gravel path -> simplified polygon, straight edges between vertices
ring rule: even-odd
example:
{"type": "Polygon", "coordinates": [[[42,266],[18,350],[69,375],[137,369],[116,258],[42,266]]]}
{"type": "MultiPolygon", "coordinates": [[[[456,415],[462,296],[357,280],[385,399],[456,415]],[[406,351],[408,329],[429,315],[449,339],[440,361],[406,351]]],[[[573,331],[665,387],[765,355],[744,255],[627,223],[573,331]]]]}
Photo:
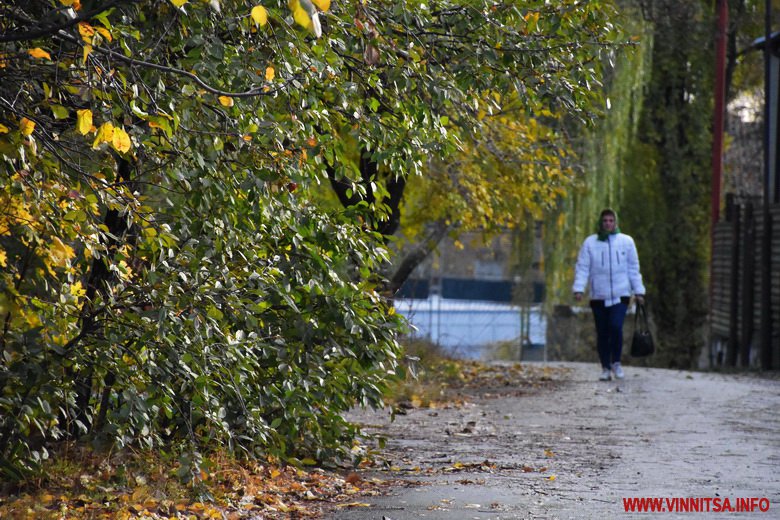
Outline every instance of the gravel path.
{"type": "Polygon", "coordinates": [[[601,519],[625,516],[624,499],[646,497],[663,499],[662,505],[677,512],[630,514],[631,518],[691,518],[691,513],[679,513],[682,498],[691,507],[709,508],[709,512],[692,516],[700,518],[780,518],[780,380],[774,378],[627,367],[625,381],[597,382],[598,368],[594,364],[550,363],[550,372],[558,383],[539,388],[505,387],[496,395],[482,393],[461,406],[441,409],[416,408],[390,422],[387,412],[361,413],[351,418],[388,437],[385,469],[364,471],[363,478],[378,478],[392,482],[387,495],[361,498],[359,503],[333,511],[328,518],[341,520],[472,519],[601,519]],[[738,507],[737,498],[768,498],[769,510],[744,513],[713,514],[719,506],[738,507]]]}

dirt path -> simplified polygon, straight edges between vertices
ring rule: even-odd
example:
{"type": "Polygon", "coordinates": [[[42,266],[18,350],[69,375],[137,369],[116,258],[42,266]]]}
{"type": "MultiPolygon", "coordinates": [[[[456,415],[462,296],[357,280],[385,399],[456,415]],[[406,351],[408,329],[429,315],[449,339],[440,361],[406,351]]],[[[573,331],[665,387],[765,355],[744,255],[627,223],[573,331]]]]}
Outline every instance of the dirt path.
{"type": "MultiPolygon", "coordinates": [[[[770,499],[770,511],[713,515],[725,518],[780,518],[780,380],[741,375],[729,375],[628,367],[625,381],[605,383],[596,381],[597,369],[594,364],[558,363],[549,365],[560,384],[536,390],[508,387],[498,396],[477,396],[464,406],[445,409],[414,409],[390,422],[386,412],[351,417],[388,437],[386,470],[363,473],[364,477],[394,481],[388,495],[360,499],[367,506],[342,507],[327,517],[340,520],[452,519],[615,518],[624,514],[624,497],[659,497],[668,508],[674,498],[701,498],[700,507],[716,508],[716,500],[728,499],[735,508],[737,498],[753,497],[770,499]]],[[[691,518],[691,514],[666,513],[661,518],[691,518]]],[[[632,518],[659,517],[658,513],[633,514],[632,518]]]]}

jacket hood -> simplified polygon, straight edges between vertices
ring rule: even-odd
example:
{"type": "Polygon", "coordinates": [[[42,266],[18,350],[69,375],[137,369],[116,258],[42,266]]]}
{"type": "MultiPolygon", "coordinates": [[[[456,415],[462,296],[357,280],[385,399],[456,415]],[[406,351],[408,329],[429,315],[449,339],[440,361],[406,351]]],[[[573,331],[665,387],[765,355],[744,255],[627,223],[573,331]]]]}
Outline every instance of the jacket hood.
{"type": "Polygon", "coordinates": [[[597,225],[597,230],[598,240],[602,241],[606,241],[610,235],[614,235],[620,233],[620,230],[618,224],[618,216],[616,211],[610,208],[606,208],[600,213],[597,225]],[[611,232],[606,231],[602,226],[602,219],[605,214],[610,214],[614,215],[615,221],[615,229],[611,232]]]}

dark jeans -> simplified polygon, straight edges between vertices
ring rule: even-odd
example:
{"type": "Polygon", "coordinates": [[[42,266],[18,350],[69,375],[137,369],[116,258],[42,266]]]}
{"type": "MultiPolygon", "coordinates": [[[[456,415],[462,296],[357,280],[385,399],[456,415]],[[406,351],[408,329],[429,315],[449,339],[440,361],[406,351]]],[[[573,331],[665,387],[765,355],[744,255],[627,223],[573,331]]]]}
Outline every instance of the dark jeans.
{"type": "Polygon", "coordinates": [[[604,305],[604,301],[591,301],[591,306],[595,322],[597,335],[597,348],[601,364],[603,368],[607,369],[611,368],[612,363],[620,362],[622,353],[623,339],[623,326],[628,306],[627,302],[623,301],[617,304],[607,307],[604,305]]]}

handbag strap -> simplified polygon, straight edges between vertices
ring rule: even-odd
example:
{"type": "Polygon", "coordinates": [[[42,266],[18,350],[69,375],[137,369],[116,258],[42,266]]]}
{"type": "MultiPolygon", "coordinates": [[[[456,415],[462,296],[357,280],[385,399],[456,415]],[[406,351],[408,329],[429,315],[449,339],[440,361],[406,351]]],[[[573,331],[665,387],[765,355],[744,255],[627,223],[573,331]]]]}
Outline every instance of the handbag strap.
{"type": "Polygon", "coordinates": [[[634,330],[638,330],[645,331],[649,330],[646,309],[644,303],[636,303],[636,309],[634,323],[634,330]]]}

